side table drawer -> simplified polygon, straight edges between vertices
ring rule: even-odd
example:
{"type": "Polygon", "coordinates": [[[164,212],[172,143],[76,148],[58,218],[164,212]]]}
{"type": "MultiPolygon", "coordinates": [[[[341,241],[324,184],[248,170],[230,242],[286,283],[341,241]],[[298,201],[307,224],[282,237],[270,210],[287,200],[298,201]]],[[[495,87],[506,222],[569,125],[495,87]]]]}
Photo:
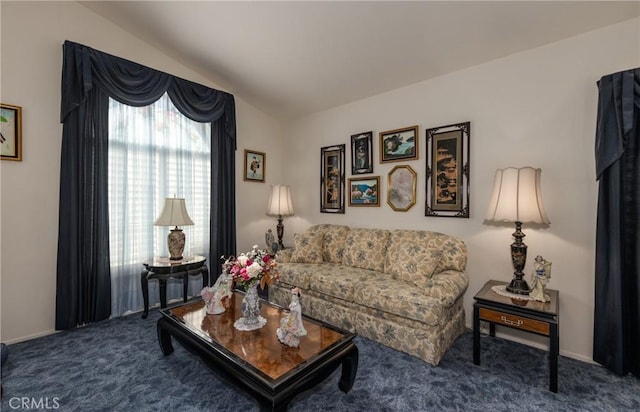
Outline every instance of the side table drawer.
{"type": "Polygon", "coordinates": [[[498,324],[504,325],[528,331],[543,334],[549,337],[550,333],[550,328],[548,323],[541,321],[530,319],[516,315],[502,312],[485,308],[479,308],[479,315],[480,319],[498,324]]]}

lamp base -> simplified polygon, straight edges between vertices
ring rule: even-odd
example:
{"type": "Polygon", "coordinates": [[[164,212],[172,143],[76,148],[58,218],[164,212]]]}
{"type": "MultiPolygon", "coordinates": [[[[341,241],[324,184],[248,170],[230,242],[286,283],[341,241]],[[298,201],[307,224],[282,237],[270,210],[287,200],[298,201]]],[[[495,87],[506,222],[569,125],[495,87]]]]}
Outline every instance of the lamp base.
{"type": "Polygon", "coordinates": [[[168,248],[170,255],[170,260],[183,260],[183,253],[185,245],[185,235],[182,230],[176,227],[171,230],[167,238],[168,242],[168,248]]]}
{"type": "Polygon", "coordinates": [[[525,279],[519,278],[514,278],[509,285],[505,286],[507,291],[515,294],[527,295],[530,293],[531,289],[525,279]]]}

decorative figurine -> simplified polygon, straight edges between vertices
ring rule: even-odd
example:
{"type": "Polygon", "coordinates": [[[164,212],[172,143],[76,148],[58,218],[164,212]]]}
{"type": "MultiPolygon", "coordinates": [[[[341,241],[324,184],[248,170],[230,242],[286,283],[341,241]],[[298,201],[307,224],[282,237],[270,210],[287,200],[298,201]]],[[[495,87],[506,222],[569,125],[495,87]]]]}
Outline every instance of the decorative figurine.
{"type": "Polygon", "coordinates": [[[299,302],[300,292],[300,288],[294,288],[291,290],[292,296],[291,302],[289,306],[290,313],[283,317],[280,322],[280,326],[276,331],[277,338],[282,343],[291,347],[298,347],[300,342],[300,337],[305,336],[307,332],[303,325],[302,320],[301,306],[299,302]]]}
{"type": "Polygon", "coordinates": [[[534,268],[531,275],[532,288],[529,296],[537,301],[544,302],[550,302],[550,296],[545,292],[545,288],[551,276],[551,268],[552,262],[545,260],[542,256],[538,255],[535,259],[534,268]]]}
{"type": "Polygon", "coordinates": [[[202,289],[201,294],[205,304],[207,314],[223,314],[226,310],[225,300],[231,298],[233,294],[232,289],[232,277],[225,268],[212,287],[206,287],[202,289]]]}
{"type": "Polygon", "coordinates": [[[274,245],[278,245],[273,234],[272,229],[268,229],[268,230],[265,235],[265,242],[267,247],[267,251],[272,252],[270,253],[275,254],[277,251],[277,247],[274,251],[274,245]]]}

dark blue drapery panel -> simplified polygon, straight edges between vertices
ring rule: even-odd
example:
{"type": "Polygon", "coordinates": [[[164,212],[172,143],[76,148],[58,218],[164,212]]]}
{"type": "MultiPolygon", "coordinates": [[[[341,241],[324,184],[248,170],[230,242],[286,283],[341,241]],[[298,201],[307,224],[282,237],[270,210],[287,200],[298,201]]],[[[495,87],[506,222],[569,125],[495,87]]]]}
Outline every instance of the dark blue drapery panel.
{"type": "MultiPolygon", "coordinates": [[[[63,127],[61,170],[56,308],[56,329],[67,329],[83,324],[108,318],[110,314],[110,290],[108,204],[108,97],[133,106],[146,106],[157,100],[166,92],[180,111],[192,120],[211,123],[212,137],[212,169],[210,255],[213,261],[222,255],[235,255],[235,153],[236,145],[235,102],[233,96],[93,49],[77,43],[65,41],[63,51],[61,117],[63,127]]],[[[215,275],[219,262],[209,262],[215,275]]]]}
{"type": "Polygon", "coordinates": [[[640,68],[605,76],[598,82],[599,90],[598,115],[595,148],[597,177],[599,184],[596,242],[594,338],[593,359],[619,375],[630,373],[640,377],[640,273],[639,269],[640,253],[640,68]]]}

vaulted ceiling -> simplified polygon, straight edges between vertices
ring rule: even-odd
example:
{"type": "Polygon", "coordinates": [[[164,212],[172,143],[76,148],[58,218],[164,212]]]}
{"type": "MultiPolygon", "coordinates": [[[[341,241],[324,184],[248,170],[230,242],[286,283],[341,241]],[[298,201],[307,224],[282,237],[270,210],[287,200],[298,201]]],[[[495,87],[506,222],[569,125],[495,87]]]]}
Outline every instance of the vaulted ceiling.
{"type": "Polygon", "coordinates": [[[573,36],[640,15],[640,2],[582,1],[411,1],[318,1],[260,2],[178,1],[91,1],[80,3],[217,83],[222,88],[241,97],[275,117],[289,119],[344,104],[573,36]]]}

